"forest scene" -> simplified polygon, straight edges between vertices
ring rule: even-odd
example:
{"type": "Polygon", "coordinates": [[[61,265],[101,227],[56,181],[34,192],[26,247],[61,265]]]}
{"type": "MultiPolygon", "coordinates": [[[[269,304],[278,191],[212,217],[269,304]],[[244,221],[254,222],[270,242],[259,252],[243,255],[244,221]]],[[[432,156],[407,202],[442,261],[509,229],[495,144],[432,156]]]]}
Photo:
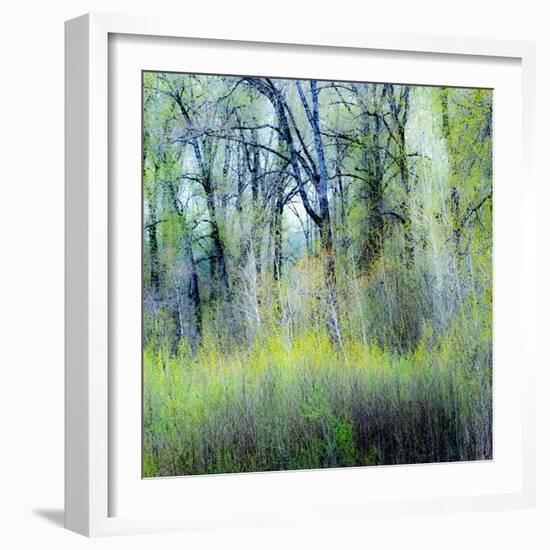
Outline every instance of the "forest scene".
{"type": "Polygon", "coordinates": [[[492,90],[483,89],[151,72],[143,72],[143,477],[149,477],[485,460],[492,459],[492,103],[492,90]]]}

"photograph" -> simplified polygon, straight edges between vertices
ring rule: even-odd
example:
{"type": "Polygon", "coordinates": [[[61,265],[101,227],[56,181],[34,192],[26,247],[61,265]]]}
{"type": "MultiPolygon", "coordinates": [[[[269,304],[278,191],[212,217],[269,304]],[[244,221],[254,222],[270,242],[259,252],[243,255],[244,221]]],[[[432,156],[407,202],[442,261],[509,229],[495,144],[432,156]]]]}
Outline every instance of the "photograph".
{"type": "Polygon", "coordinates": [[[467,0],[445,8],[436,0],[382,2],[290,0],[261,4],[245,0],[192,2],[117,0],[41,2],[6,2],[0,38],[5,82],[1,89],[3,172],[2,366],[2,548],[9,550],[148,550],[152,547],[207,550],[479,550],[550,550],[550,400],[543,397],[550,380],[546,349],[550,331],[550,181],[545,159],[550,149],[550,31],[543,3],[527,0],[518,5],[467,0]]]}
{"type": "Polygon", "coordinates": [[[142,71],[142,474],[144,478],[476,461],[493,459],[493,89],[432,86],[404,83],[335,81],[256,76],[178,73],[142,71]]]}

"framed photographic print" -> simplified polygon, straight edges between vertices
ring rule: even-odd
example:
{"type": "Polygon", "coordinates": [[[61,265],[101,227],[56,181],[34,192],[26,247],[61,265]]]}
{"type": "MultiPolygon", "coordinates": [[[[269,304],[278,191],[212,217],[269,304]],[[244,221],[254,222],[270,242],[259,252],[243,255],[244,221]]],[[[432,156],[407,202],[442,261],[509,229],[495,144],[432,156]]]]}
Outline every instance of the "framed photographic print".
{"type": "Polygon", "coordinates": [[[533,505],[535,490],[534,447],[533,291],[527,275],[534,251],[527,243],[535,224],[527,213],[534,117],[534,47],[531,43],[370,33],[279,31],[273,36],[126,16],[87,15],[66,24],[66,526],[89,536],[408,514],[417,511],[485,510],[533,505]]]}

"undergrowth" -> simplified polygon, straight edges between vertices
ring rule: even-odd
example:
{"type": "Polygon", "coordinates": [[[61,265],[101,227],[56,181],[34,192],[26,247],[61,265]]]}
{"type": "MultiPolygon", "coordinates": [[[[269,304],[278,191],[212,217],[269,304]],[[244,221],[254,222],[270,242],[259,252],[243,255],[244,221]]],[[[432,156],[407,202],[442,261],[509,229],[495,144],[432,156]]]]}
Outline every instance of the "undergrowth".
{"type": "Polygon", "coordinates": [[[144,411],[143,460],[145,477],[358,466],[480,460],[492,458],[492,410],[491,345],[489,335],[481,339],[474,348],[465,345],[460,330],[454,330],[443,340],[433,341],[426,335],[412,352],[401,354],[356,340],[348,340],[338,347],[323,331],[296,335],[288,344],[281,335],[260,336],[248,349],[222,353],[206,341],[197,354],[182,348],[176,356],[148,346],[144,351],[144,411]]]}

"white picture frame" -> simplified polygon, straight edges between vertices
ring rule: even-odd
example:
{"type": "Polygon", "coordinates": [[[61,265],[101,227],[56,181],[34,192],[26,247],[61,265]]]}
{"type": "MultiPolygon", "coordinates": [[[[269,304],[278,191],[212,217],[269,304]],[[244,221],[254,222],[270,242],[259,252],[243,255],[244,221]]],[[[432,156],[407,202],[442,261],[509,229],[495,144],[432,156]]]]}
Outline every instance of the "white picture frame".
{"type": "MultiPolygon", "coordinates": [[[[341,469],[326,482],[327,501],[316,504],[314,490],[311,498],[292,506],[292,495],[286,492],[270,502],[263,496],[275,487],[318,486],[321,472],[246,474],[242,476],[203,476],[193,484],[203,494],[227,494],[217,510],[206,513],[198,505],[195,515],[176,510],[171,514],[155,514],[143,503],[121,513],[113,507],[113,490],[130,491],[130,484],[118,484],[119,470],[113,449],[131,445],[119,437],[121,430],[112,428],[120,394],[113,387],[110,303],[114,298],[109,292],[114,260],[110,253],[113,228],[122,212],[111,204],[111,163],[109,145],[116,114],[110,111],[115,80],[109,70],[109,40],[114,36],[131,37],[135,43],[154,37],[206,41],[218,48],[235,44],[247,44],[250,49],[284,46],[287,54],[305,49],[318,53],[323,51],[384,52],[401,56],[399,63],[420,53],[443,64],[459,58],[490,64],[515,64],[520,84],[517,89],[521,100],[515,107],[520,129],[521,154],[513,167],[521,171],[516,204],[527,214],[529,191],[532,187],[535,104],[535,44],[523,42],[391,34],[367,31],[355,33],[344,30],[280,29],[276,31],[261,29],[236,30],[213,24],[208,27],[161,18],[109,15],[86,15],[66,22],[66,382],[65,519],[67,528],[88,536],[141,533],[332,519],[359,519],[365,515],[388,516],[422,512],[467,511],[528,507],[535,503],[535,429],[534,290],[527,280],[534,263],[534,248],[528,243],[534,232],[534,216],[522,216],[517,241],[522,251],[521,265],[507,283],[519,285],[515,309],[494,308],[497,316],[521,315],[520,342],[523,359],[514,392],[500,398],[501,411],[511,406],[518,412],[518,428],[505,449],[517,447],[515,461],[497,475],[506,477],[513,469],[515,484],[477,492],[467,489],[447,495],[404,493],[393,499],[365,499],[351,491],[363,469],[341,469]],[[242,487],[243,494],[258,496],[252,507],[246,507],[238,498],[242,487]]],[[[395,484],[392,471],[402,480],[411,474],[409,467],[369,468],[371,475],[395,484]]],[[[150,489],[155,482],[174,495],[174,480],[146,480],[148,502],[162,494],[150,489]]],[[[513,202],[501,200],[494,239],[504,238],[505,226],[499,223],[513,202]]],[[[454,476],[453,470],[436,465],[428,465],[433,471],[439,482],[454,476]]],[[[128,492],[125,498],[139,503],[139,496],[128,492]]],[[[163,48],[177,47],[166,43],[163,48]]],[[[480,468],[476,475],[485,476],[480,468]]]]}

